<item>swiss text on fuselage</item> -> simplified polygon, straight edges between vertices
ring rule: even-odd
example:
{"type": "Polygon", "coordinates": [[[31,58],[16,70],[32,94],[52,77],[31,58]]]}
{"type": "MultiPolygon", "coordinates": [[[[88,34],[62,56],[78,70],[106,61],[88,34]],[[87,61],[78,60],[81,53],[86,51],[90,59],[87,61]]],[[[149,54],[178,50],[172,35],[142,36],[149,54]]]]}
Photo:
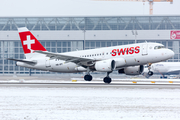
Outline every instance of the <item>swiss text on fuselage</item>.
{"type": "Polygon", "coordinates": [[[115,56],[120,55],[118,56],[123,55],[127,54],[125,55],[132,54],[136,54],[140,52],[140,47],[138,46],[134,47],[125,48],[117,49],[113,49],[112,52],[112,56],[115,56]]]}

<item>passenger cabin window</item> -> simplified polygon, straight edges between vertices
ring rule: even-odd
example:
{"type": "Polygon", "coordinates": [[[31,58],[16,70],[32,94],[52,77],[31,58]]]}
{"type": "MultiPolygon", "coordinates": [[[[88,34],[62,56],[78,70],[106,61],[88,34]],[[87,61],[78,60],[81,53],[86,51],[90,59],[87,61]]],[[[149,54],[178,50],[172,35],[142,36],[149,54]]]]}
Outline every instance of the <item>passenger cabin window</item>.
{"type": "Polygon", "coordinates": [[[159,49],[166,48],[164,46],[155,46],[154,49],[159,49]]]}

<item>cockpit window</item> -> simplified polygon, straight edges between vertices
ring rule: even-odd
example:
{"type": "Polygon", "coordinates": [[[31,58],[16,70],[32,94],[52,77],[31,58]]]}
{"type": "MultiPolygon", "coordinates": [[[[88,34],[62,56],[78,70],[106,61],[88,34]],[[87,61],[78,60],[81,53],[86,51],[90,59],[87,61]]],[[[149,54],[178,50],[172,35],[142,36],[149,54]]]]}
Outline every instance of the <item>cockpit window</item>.
{"type": "Polygon", "coordinates": [[[155,46],[154,49],[159,49],[166,48],[164,46],[155,46]]]}

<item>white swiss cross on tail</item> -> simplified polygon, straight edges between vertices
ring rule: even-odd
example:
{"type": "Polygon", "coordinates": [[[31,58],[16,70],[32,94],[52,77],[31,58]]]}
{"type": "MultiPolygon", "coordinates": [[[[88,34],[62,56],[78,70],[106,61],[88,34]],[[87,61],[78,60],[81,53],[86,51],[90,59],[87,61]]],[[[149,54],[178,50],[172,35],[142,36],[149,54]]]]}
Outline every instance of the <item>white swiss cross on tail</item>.
{"type": "Polygon", "coordinates": [[[31,52],[32,54],[33,50],[31,48],[31,44],[35,44],[35,40],[33,38],[31,41],[30,36],[31,35],[28,35],[26,36],[27,40],[25,41],[23,41],[23,45],[27,45],[27,48],[32,51],[31,52]]]}
{"type": "Polygon", "coordinates": [[[23,28],[18,28],[19,34],[23,48],[26,58],[27,59],[29,59],[35,55],[36,55],[38,54],[33,52],[35,51],[39,51],[37,50],[42,51],[47,51],[42,45],[36,38],[26,27],[21,27],[23,28]]]}

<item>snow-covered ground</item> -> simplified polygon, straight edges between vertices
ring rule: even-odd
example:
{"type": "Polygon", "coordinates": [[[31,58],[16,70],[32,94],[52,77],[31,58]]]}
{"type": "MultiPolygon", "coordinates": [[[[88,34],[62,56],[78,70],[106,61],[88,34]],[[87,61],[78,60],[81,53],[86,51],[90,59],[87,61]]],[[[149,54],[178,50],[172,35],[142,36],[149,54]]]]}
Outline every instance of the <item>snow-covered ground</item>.
{"type": "Polygon", "coordinates": [[[156,88],[148,89],[139,88],[103,87],[59,87],[53,88],[39,87],[41,88],[33,87],[0,87],[0,120],[121,120],[119,119],[126,120],[180,120],[180,89],[160,89],[156,88]]]}

